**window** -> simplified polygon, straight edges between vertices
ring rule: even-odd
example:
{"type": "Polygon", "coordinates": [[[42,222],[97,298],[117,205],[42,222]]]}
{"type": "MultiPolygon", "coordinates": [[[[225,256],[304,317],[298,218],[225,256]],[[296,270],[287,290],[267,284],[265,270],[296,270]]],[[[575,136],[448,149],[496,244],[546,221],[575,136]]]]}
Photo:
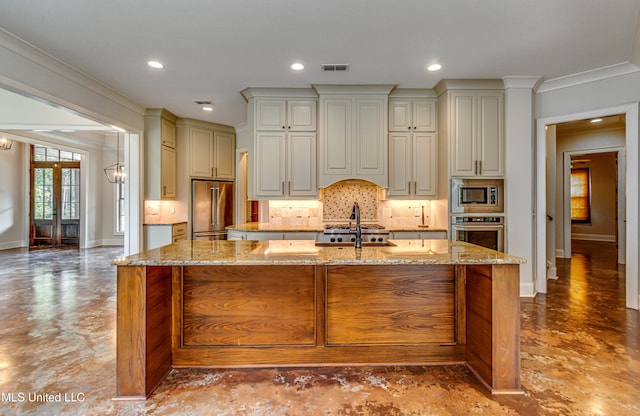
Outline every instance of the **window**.
{"type": "Polygon", "coordinates": [[[590,172],[588,168],[571,169],[570,189],[571,197],[571,217],[572,223],[590,223],[590,172]]]}
{"type": "Polygon", "coordinates": [[[115,199],[116,203],[115,209],[116,213],[116,234],[121,234],[125,232],[126,218],[125,202],[124,183],[120,182],[114,184],[116,197],[115,199]]]}

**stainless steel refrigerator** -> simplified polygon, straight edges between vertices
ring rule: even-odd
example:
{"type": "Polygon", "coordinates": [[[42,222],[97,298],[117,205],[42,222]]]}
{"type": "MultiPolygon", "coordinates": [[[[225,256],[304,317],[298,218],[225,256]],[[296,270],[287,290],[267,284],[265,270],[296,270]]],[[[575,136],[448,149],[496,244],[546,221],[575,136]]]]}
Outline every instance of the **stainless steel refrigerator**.
{"type": "Polygon", "coordinates": [[[233,182],[212,181],[202,180],[192,180],[192,240],[212,240],[227,239],[227,234],[226,227],[233,224],[234,188],[233,182]]]}

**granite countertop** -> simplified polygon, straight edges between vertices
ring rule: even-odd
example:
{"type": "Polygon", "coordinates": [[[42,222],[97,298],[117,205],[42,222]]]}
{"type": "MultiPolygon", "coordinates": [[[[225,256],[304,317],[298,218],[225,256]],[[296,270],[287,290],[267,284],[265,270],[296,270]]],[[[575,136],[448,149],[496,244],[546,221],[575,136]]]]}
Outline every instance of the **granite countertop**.
{"type": "Polygon", "coordinates": [[[146,222],[142,225],[147,226],[166,225],[174,225],[186,223],[188,222],[184,220],[177,220],[177,221],[157,222],[146,222]]]}
{"type": "Polygon", "coordinates": [[[224,240],[205,241],[201,240],[186,240],[123,258],[115,259],[112,264],[119,266],[173,266],[196,265],[259,265],[294,264],[298,265],[311,264],[316,265],[345,264],[363,265],[377,264],[381,265],[396,264],[519,264],[526,263],[524,259],[463,242],[453,242],[446,240],[392,240],[393,246],[377,246],[365,247],[358,250],[353,247],[319,247],[311,240],[232,241],[224,240]]]}

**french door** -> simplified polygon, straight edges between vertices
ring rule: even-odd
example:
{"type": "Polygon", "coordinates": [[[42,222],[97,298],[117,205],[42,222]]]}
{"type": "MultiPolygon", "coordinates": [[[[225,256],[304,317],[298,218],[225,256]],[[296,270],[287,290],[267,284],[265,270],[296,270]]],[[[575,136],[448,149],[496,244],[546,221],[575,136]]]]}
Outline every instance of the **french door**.
{"type": "Polygon", "coordinates": [[[80,162],[60,161],[36,161],[32,159],[31,168],[31,208],[30,247],[79,247],[80,211],[80,162]]]}

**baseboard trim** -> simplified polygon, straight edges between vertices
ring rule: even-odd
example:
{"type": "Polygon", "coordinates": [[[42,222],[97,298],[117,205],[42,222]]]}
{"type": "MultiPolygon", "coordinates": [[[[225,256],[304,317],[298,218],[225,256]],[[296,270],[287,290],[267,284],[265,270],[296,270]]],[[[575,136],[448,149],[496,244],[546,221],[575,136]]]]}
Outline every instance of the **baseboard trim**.
{"type": "Polygon", "coordinates": [[[0,250],[5,250],[17,248],[24,248],[28,247],[28,243],[25,241],[12,241],[10,242],[0,242],[0,250]]]}
{"type": "Polygon", "coordinates": [[[588,234],[586,233],[571,233],[571,239],[576,240],[594,241],[611,242],[616,242],[616,238],[615,235],[588,234]]]}
{"type": "Polygon", "coordinates": [[[521,282],[520,285],[520,297],[531,298],[535,297],[537,293],[534,288],[534,286],[533,282],[524,282],[526,283],[521,282]]]}
{"type": "Polygon", "coordinates": [[[556,258],[565,258],[565,253],[564,249],[556,249],[556,258]]]}

